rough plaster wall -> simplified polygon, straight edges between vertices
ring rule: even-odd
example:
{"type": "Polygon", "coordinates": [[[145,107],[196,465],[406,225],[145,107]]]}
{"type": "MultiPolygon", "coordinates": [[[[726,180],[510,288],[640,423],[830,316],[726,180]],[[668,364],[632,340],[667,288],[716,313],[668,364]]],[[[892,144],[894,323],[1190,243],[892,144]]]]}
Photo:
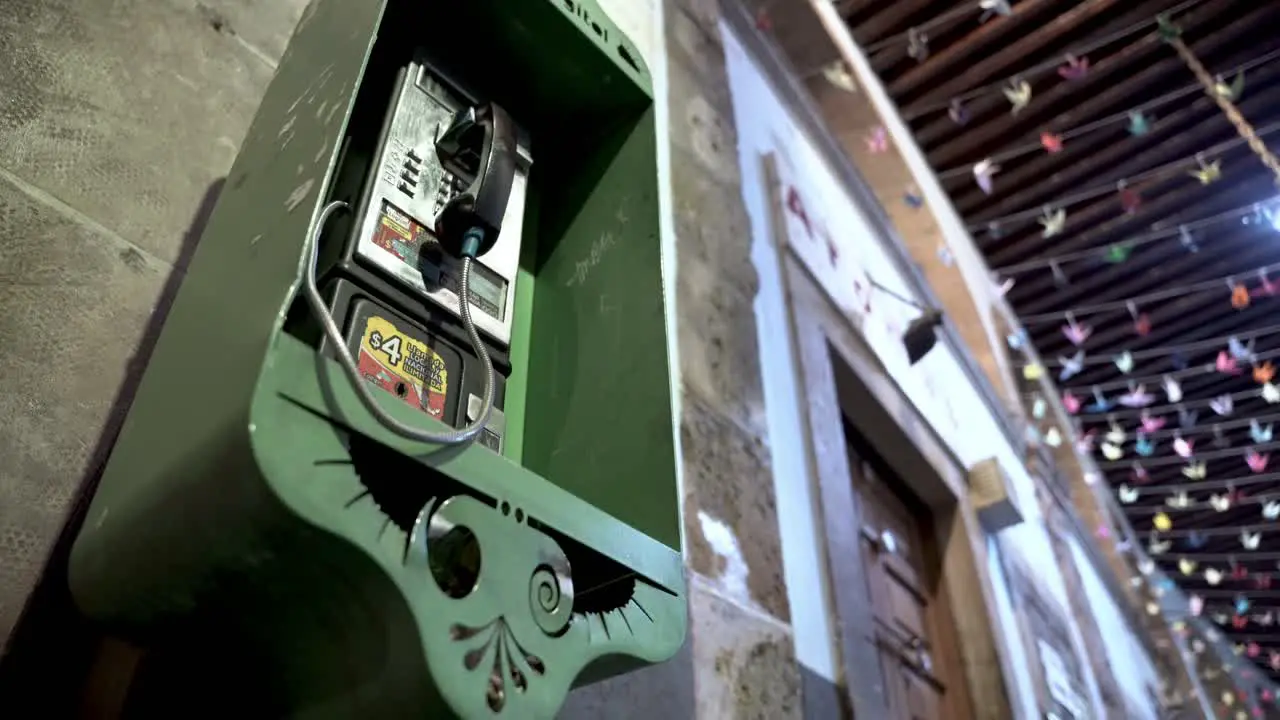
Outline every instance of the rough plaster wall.
{"type": "Polygon", "coordinates": [[[228,168],[305,1],[204,0],[7,0],[0,21],[0,215],[4,243],[0,267],[0,412],[7,419],[0,429],[0,639],[3,647],[99,446],[101,436],[119,410],[118,397],[135,370],[130,361],[145,340],[152,311],[189,244],[188,230],[207,204],[210,191],[228,168]]]}

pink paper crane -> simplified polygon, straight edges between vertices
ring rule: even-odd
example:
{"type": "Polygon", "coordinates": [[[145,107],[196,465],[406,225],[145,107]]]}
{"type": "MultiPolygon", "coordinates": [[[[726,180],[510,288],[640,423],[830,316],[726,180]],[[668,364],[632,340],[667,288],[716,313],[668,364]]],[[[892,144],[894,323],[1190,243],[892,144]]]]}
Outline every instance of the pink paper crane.
{"type": "Polygon", "coordinates": [[[1078,347],[1084,343],[1092,335],[1092,329],[1089,325],[1077,322],[1073,319],[1069,319],[1068,323],[1062,326],[1062,331],[1065,337],[1074,345],[1078,347]]]}
{"type": "Polygon", "coordinates": [[[1269,462],[1269,453],[1263,454],[1257,452],[1251,449],[1246,454],[1245,459],[1246,463],[1252,472],[1257,473],[1261,473],[1265,471],[1269,462]]]}
{"type": "Polygon", "coordinates": [[[1217,371],[1224,374],[1237,375],[1241,373],[1236,359],[1224,350],[1218,354],[1215,365],[1217,371]]]}
{"type": "Polygon", "coordinates": [[[1185,439],[1179,435],[1173,440],[1173,447],[1177,455],[1183,458],[1190,458],[1194,453],[1194,441],[1185,439]]]}
{"type": "Polygon", "coordinates": [[[1065,410],[1071,414],[1076,414],[1081,408],[1082,402],[1080,398],[1068,390],[1063,393],[1062,398],[1062,402],[1065,410]]]}
{"type": "Polygon", "coordinates": [[[1153,433],[1158,431],[1164,427],[1167,422],[1165,418],[1156,416],[1151,416],[1148,411],[1144,410],[1141,416],[1141,427],[1145,433],[1153,433]]]}

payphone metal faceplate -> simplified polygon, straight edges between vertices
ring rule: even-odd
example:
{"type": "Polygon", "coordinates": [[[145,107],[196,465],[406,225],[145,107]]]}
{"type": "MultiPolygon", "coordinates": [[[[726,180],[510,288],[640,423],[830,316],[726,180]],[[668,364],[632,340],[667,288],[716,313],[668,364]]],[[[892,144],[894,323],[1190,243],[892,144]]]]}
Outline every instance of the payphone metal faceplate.
{"type": "MultiPolygon", "coordinates": [[[[379,150],[367,182],[367,196],[358,212],[356,255],[360,261],[372,265],[418,293],[426,300],[459,316],[458,287],[462,261],[439,249],[431,229],[440,210],[466,183],[436,160],[435,141],[457,112],[468,104],[439,80],[426,65],[416,62],[409,65],[397,88],[379,150]]],[[[504,348],[510,343],[523,224],[528,171],[532,161],[527,137],[522,135],[517,143],[518,164],[500,234],[493,248],[474,263],[471,290],[473,314],[477,329],[504,348]]]]}

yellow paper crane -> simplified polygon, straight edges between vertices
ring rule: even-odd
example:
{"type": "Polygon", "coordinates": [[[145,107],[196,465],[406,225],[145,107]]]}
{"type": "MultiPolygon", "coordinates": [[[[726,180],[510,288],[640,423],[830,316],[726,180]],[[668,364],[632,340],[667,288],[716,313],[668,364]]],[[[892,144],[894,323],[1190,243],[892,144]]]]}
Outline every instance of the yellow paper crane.
{"type": "Polygon", "coordinates": [[[1199,180],[1202,185],[1208,185],[1220,179],[1222,174],[1221,167],[1221,160],[1215,160],[1212,162],[1207,162],[1201,157],[1197,157],[1199,168],[1190,172],[1192,176],[1199,180]]]}
{"type": "Polygon", "coordinates": [[[1037,220],[1043,227],[1042,235],[1045,239],[1061,234],[1065,227],[1066,217],[1066,213],[1065,208],[1061,208],[1051,211],[1047,208],[1044,209],[1042,217],[1037,220]]]}
{"type": "Polygon", "coordinates": [[[1024,80],[1015,80],[1008,85],[1003,91],[1006,97],[1011,104],[1011,113],[1016,114],[1025,108],[1029,103],[1032,97],[1032,89],[1030,84],[1024,80]]]}

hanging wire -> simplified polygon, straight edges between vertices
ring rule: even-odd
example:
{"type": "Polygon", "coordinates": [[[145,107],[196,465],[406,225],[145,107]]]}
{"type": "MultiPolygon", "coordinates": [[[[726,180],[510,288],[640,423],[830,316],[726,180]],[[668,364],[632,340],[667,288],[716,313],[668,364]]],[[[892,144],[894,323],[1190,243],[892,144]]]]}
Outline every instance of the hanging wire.
{"type": "MultiPolygon", "coordinates": [[[[1265,415],[1248,418],[1209,423],[1188,428],[1174,428],[1162,429],[1151,432],[1132,430],[1136,435],[1140,431],[1142,436],[1152,441],[1178,437],[1188,438],[1216,432],[1220,430],[1231,430],[1239,428],[1250,427],[1252,420],[1256,420],[1261,425],[1280,423],[1280,415],[1265,415]]],[[[1140,457],[1133,460],[1140,464],[1144,464],[1145,459],[1140,457]]],[[[1132,431],[1126,428],[1126,432],[1132,431]]],[[[1128,467],[1132,468],[1132,462],[1128,467]]]]}
{"type": "MultiPolygon", "coordinates": [[[[1166,492],[1170,494],[1183,491],[1192,492],[1218,488],[1234,489],[1239,487],[1280,481],[1280,472],[1239,476],[1231,478],[1142,486],[1138,486],[1139,491],[1145,494],[1157,490],[1166,492]]],[[[1119,504],[1122,508],[1127,506],[1119,504]]]]}
{"type": "Polygon", "coordinates": [[[1063,320],[1070,314],[1077,316],[1086,316],[1123,311],[1127,312],[1129,304],[1141,306],[1154,302],[1172,298],[1189,296],[1213,289],[1221,290],[1224,285],[1238,278],[1243,278],[1256,273],[1269,273],[1280,269],[1280,263],[1275,263],[1197,283],[1155,291],[1121,300],[1077,307],[1069,310],[1025,316],[1021,320],[1023,325],[1052,322],[1063,320]]]}
{"type": "MultiPolygon", "coordinates": [[[[1234,338],[1241,341],[1253,340],[1263,336],[1280,333],[1280,325],[1272,325],[1237,332],[1202,340],[1130,352],[1134,360],[1156,359],[1173,355],[1197,352],[1219,348],[1234,338]]],[[[1085,357],[1084,366],[1113,364],[1115,355],[1085,357]]],[[[1059,361],[1046,361],[1041,364],[1047,368],[1060,367],[1064,364],[1059,361]]],[[[1113,383],[1128,384],[1129,377],[1113,383]]],[[[1168,373],[1162,373],[1154,379],[1160,379],[1168,373]]],[[[1074,387],[1092,387],[1093,383],[1089,385],[1073,386],[1074,387]]],[[[1137,382],[1140,378],[1131,378],[1137,382]]]]}
{"type": "MultiPolygon", "coordinates": [[[[1255,214],[1265,203],[1256,202],[1197,220],[1181,223],[1177,227],[1157,230],[1128,237],[1122,242],[1126,247],[1133,249],[1175,237],[1182,237],[1183,230],[1190,231],[1196,230],[1230,220],[1235,220],[1255,214]]],[[[1100,254],[1116,243],[1105,245],[1077,251],[994,268],[993,272],[1003,275],[1017,274],[1035,269],[1042,269],[1088,259],[1096,260],[1100,254]]]]}
{"type": "Polygon", "coordinates": [[[1269,522],[1227,526],[1200,528],[1187,528],[1173,529],[1166,531],[1156,531],[1161,539],[1174,538],[1183,538],[1191,536],[1207,537],[1218,537],[1237,536],[1243,532],[1262,532],[1270,530],[1275,530],[1276,526],[1274,522],[1269,522]]]}
{"type": "MultiPolygon", "coordinates": [[[[1201,84],[1196,82],[1133,107],[1077,127],[1056,133],[1065,141],[1075,139],[1112,125],[1128,120],[1132,114],[1143,113],[1187,96],[1199,94],[1201,90],[1201,84]]],[[[1043,151],[1044,148],[1039,139],[1000,153],[990,156],[991,161],[1003,163],[1024,155],[1043,151]]],[[[1224,71],[1223,75],[1233,75],[1251,70],[1280,58],[1280,49],[1224,71]]],[[[937,177],[944,180],[967,176],[972,172],[972,165],[967,165],[940,172],[937,177]]]]}
{"type": "MultiPolygon", "coordinates": [[[[930,104],[904,115],[904,119],[909,123],[927,114],[948,108],[956,100],[964,102],[983,96],[993,89],[999,89],[1013,80],[1030,78],[1050,70],[1055,70],[1062,63],[1061,56],[1038,64],[997,81],[985,84],[949,99],[945,102],[930,104]]],[[[1157,25],[1159,19],[1152,19],[1133,24],[1097,40],[1064,53],[1081,57],[1157,25]]],[[[1187,0],[1164,12],[1170,16],[1180,13],[1204,2],[1206,0],[1187,0]]],[[[908,33],[903,33],[899,37],[905,39],[908,33]]]]}
{"type": "MultiPolygon", "coordinates": [[[[1198,367],[1140,376],[1126,376],[1118,380],[1076,385],[1063,385],[1063,390],[1071,390],[1075,395],[1082,397],[1089,391],[1101,391],[1117,389],[1126,389],[1132,385],[1154,385],[1162,382],[1167,377],[1178,381],[1185,378],[1222,374],[1224,379],[1232,377],[1217,370],[1216,365],[1211,362],[1198,367]]],[[[1249,360],[1254,363],[1280,358],[1280,350],[1251,353],[1249,360]]],[[[1024,393],[1025,397],[1033,398],[1040,393],[1024,393]]],[[[1240,376],[1247,375],[1247,371],[1242,368],[1240,376]]]]}
{"type": "Polygon", "coordinates": [[[1135,417],[1141,417],[1144,412],[1148,414],[1162,414],[1187,408],[1208,407],[1216,400],[1229,395],[1232,401],[1247,400],[1260,394],[1260,389],[1251,389],[1235,393],[1224,393],[1209,399],[1184,401],[1183,402],[1135,409],[1113,410],[1107,412],[1091,413],[1080,413],[1075,416],[1084,419],[1097,417],[1104,418],[1113,417],[1117,419],[1135,417]]]}
{"type": "Polygon", "coordinates": [[[982,9],[978,1],[970,5],[960,5],[942,13],[923,23],[912,26],[908,31],[897,33],[865,46],[864,50],[867,55],[872,55],[889,48],[901,42],[906,42],[912,32],[927,32],[969,14],[976,14],[982,9]]]}
{"type": "MultiPolygon", "coordinates": [[[[1126,505],[1121,505],[1126,515],[1148,513],[1153,514],[1161,512],[1172,513],[1179,513],[1206,510],[1214,510],[1211,501],[1194,501],[1185,507],[1174,507],[1164,503],[1157,505],[1138,504],[1126,505]]],[[[1269,502],[1280,502],[1280,492],[1234,498],[1231,505],[1233,509],[1243,505],[1263,505],[1269,502]]],[[[1154,486],[1154,489],[1165,490],[1165,486],[1154,486]]],[[[1144,488],[1139,487],[1140,492],[1144,488]]],[[[1175,492],[1168,495],[1178,494],[1175,492]]]]}
{"type": "MultiPolygon", "coordinates": [[[[1142,458],[1140,464],[1145,468],[1180,465],[1185,465],[1189,462],[1196,462],[1241,456],[1246,454],[1250,451],[1270,450],[1280,448],[1280,441],[1255,444],[1246,446],[1201,452],[1197,451],[1189,460],[1176,455],[1162,455],[1142,458]]],[[[1096,462],[1098,468],[1105,471],[1113,469],[1132,468],[1133,464],[1132,460],[1096,462]]]]}
{"type": "MultiPolygon", "coordinates": [[[[1184,167],[1201,162],[1211,156],[1218,156],[1238,146],[1246,144],[1246,139],[1237,137],[1219,143],[1208,148],[1131,176],[1098,184],[1055,199],[1037,208],[1015,212],[966,227],[971,232],[977,232],[994,222],[1002,225],[1011,221],[1041,217],[1046,207],[1063,208],[1102,196],[1115,194],[1118,184],[1133,185],[1141,181],[1155,178],[1166,179],[1182,172],[1184,167]]],[[[1260,137],[1280,131],[1280,121],[1268,125],[1257,132],[1260,137]]]]}

